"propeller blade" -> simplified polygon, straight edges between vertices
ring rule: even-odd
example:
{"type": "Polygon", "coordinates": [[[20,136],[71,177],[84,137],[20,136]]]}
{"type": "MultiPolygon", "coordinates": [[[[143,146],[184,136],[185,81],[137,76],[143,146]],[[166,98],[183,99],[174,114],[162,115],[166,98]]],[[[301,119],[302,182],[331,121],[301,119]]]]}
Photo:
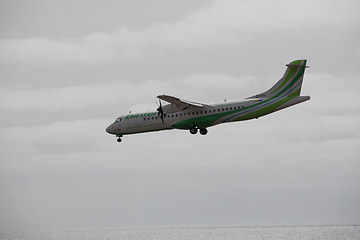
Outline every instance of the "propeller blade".
{"type": "Polygon", "coordinates": [[[162,104],[160,98],[159,100],[159,104],[156,104],[160,107],[157,108],[158,114],[158,118],[160,116],[161,119],[163,124],[164,124],[164,117],[165,115],[162,108],[162,104]]]}

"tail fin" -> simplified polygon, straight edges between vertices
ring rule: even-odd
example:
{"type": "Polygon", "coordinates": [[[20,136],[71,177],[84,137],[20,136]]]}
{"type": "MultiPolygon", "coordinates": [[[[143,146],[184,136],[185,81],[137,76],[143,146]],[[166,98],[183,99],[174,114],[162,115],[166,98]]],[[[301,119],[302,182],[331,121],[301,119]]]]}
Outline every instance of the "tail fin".
{"type": "Polygon", "coordinates": [[[307,60],[305,59],[303,60],[297,60],[287,64],[287,68],[282,78],[271,88],[267,91],[260,94],[255,95],[248,98],[270,98],[276,96],[282,95],[293,96],[295,97],[300,95],[301,88],[305,70],[307,68],[306,64],[307,60]]]}

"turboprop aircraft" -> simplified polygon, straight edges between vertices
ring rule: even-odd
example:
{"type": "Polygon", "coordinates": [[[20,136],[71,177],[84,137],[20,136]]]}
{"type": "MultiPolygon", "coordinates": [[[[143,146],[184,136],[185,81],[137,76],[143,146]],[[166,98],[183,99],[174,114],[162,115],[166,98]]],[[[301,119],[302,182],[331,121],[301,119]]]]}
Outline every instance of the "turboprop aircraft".
{"type": "Polygon", "coordinates": [[[117,142],[121,142],[121,138],[125,135],[173,129],[178,129],[189,130],[191,134],[197,134],[198,129],[201,135],[206,135],[209,127],[224,123],[240,121],[258,118],[263,116],[308,100],[311,96],[300,96],[301,89],[307,60],[296,60],[286,65],[287,68],[282,78],[272,87],[263,93],[257,94],[239,101],[218,103],[214,104],[206,104],[184,100],[173,96],[165,95],[158,95],[159,101],[157,110],[152,112],[129,114],[119,117],[111,125],[106,128],[106,132],[117,136],[117,142]],[[170,103],[163,106],[161,100],[170,103]]]}

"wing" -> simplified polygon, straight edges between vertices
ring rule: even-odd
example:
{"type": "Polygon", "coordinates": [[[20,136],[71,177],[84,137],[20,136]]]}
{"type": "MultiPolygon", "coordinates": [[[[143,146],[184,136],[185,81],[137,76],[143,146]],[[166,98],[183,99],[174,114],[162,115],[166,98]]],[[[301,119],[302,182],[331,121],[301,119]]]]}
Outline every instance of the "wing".
{"type": "Polygon", "coordinates": [[[165,95],[160,95],[156,97],[158,98],[165,101],[175,105],[179,107],[206,107],[207,105],[200,103],[193,102],[181,99],[173,96],[165,95]]]}

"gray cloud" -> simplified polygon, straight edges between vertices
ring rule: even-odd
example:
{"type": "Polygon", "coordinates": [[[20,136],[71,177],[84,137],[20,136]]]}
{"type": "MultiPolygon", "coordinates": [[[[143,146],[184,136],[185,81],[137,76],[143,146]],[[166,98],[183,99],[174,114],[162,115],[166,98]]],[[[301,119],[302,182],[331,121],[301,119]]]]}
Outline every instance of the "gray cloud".
{"type": "Polygon", "coordinates": [[[271,33],[293,35],[297,37],[304,37],[319,29],[330,31],[339,34],[344,34],[356,30],[360,23],[356,10],[357,1],[348,1],[344,3],[324,1],[295,3],[280,1],[276,4],[258,0],[256,5],[251,1],[240,2],[234,1],[217,1],[212,4],[188,15],[184,20],[170,23],[164,22],[156,22],[145,28],[135,29],[125,26],[121,26],[114,32],[93,32],[79,38],[64,37],[57,39],[41,38],[3,39],[0,44],[2,55],[1,64],[16,63],[41,64],[63,62],[70,64],[76,63],[93,64],[105,61],[140,59],[149,55],[158,54],[159,50],[170,47],[186,47],[205,48],[219,46],[248,46],[254,38],[271,33]],[[318,11],[325,3],[327,7],[325,11],[318,11]],[[281,2],[282,8],[278,7],[281,2]]]}
{"type": "Polygon", "coordinates": [[[132,225],[215,224],[228,224],[359,223],[359,183],[358,165],[360,136],[359,120],[360,106],[357,100],[359,89],[359,19],[357,1],[277,1],[270,3],[266,1],[188,1],[170,4],[160,0],[150,5],[144,1],[107,2],[107,9],[102,2],[89,3],[84,11],[83,2],[73,5],[66,16],[67,4],[41,2],[27,3],[27,13],[16,3],[6,2],[4,9],[11,9],[12,15],[0,13],[2,31],[0,42],[0,148],[0,231],[117,227],[132,225]],[[311,68],[306,71],[302,93],[312,97],[311,101],[253,121],[221,125],[210,129],[207,136],[190,136],[187,131],[170,131],[126,136],[123,143],[119,145],[114,138],[105,133],[105,128],[117,115],[129,112],[155,111],[157,94],[170,94],[189,100],[208,103],[245,98],[267,89],[281,77],[288,61],[307,57],[311,68]],[[120,9],[119,17],[114,17],[115,9],[120,9]]]}

